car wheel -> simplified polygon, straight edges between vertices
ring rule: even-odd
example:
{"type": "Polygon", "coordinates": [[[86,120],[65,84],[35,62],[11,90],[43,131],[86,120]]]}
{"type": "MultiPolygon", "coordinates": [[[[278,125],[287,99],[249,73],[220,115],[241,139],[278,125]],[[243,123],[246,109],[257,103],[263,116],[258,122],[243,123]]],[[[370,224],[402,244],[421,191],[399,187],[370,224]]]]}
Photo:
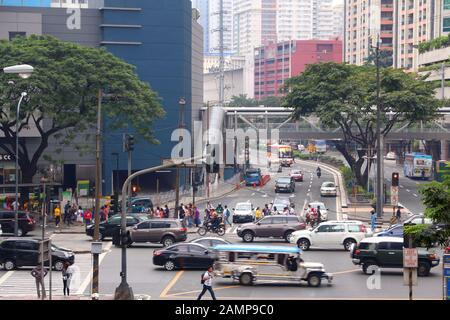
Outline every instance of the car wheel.
{"type": "Polygon", "coordinates": [[[173,261],[171,260],[169,260],[165,262],[164,265],[165,270],[169,271],[173,271],[175,269],[175,265],[173,261]]]}
{"type": "Polygon", "coordinates": [[[15,269],[16,267],[16,265],[14,261],[9,259],[7,259],[3,264],[4,271],[5,270],[10,271],[15,269]]]}
{"type": "Polygon", "coordinates": [[[308,286],[313,287],[319,287],[321,284],[321,277],[317,274],[313,274],[315,273],[308,275],[308,286]]]}
{"type": "Polygon", "coordinates": [[[64,266],[64,262],[59,260],[58,260],[54,262],[53,265],[54,269],[57,271],[62,271],[64,266]]]}
{"type": "Polygon", "coordinates": [[[253,278],[251,274],[247,272],[240,275],[242,276],[239,277],[239,281],[241,285],[248,286],[253,284],[253,278]]]}
{"type": "Polygon", "coordinates": [[[431,267],[429,263],[425,262],[419,262],[417,272],[418,276],[424,277],[422,276],[427,276],[431,273],[430,272],[431,267]]]}
{"type": "Polygon", "coordinates": [[[292,231],[287,231],[286,233],[285,231],[284,238],[287,243],[290,243],[290,241],[292,238],[292,231]]]}
{"type": "Polygon", "coordinates": [[[303,238],[298,240],[297,244],[299,248],[305,251],[308,251],[310,247],[310,241],[307,239],[303,238]]]}
{"type": "Polygon", "coordinates": [[[251,231],[247,231],[243,233],[242,238],[244,242],[252,242],[254,239],[254,235],[251,231]]]}
{"type": "Polygon", "coordinates": [[[344,248],[346,251],[350,251],[353,245],[357,243],[356,242],[354,239],[346,239],[344,242],[344,248]]]}
{"type": "Polygon", "coordinates": [[[376,262],[372,261],[365,261],[367,262],[363,262],[362,267],[363,272],[367,275],[371,275],[375,273],[375,270],[373,270],[373,267],[377,266],[376,262]]]}
{"type": "Polygon", "coordinates": [[[162,241],[163,246],[166,247],[173,245],[175,241],[173,237],[169,236],[167,236],[163,238],[162,241]]]}

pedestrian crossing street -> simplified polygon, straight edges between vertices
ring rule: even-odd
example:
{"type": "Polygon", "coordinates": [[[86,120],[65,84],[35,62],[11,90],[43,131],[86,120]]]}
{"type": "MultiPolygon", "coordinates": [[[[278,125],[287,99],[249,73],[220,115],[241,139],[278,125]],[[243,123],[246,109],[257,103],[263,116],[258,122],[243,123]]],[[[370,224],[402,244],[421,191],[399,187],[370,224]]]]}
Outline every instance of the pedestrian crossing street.
{"type": "MultiPolygon", "coordinates": [[[[32,268],[22,268],[20,269],[6,272],[0,276],[0,296],[24,296],[37,295],[35,280],[31,275],[32,268]]],[[[75,262],[74,266],[75,274],[70,289],[70,295],[75,294],[79,288],[79,287],[90,274],[92,267],[92,254],[77,254],[75,257],[75,262]]],[[[52,295],[63,295],[63,285],[61,272],[59,271],[52,270],[52,295]]],[[[50,273],[48,273],[44,280],[45,280],[45,287],[48,297],[49,291],[50,273]]]]}

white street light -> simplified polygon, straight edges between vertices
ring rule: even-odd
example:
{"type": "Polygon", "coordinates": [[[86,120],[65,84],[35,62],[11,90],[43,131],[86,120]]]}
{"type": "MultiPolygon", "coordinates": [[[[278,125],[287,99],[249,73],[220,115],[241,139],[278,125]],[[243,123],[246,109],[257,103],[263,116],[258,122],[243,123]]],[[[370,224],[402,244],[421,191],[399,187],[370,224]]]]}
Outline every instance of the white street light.
{"type": "Polygon", "coordinates": [[[21,78],[25,79],[29,78],[34,71],[34,69],[32,66],[25,64],[23,65],[17,65],[3,68],[3,72],[7,74],[18,74],[21,78]]]}

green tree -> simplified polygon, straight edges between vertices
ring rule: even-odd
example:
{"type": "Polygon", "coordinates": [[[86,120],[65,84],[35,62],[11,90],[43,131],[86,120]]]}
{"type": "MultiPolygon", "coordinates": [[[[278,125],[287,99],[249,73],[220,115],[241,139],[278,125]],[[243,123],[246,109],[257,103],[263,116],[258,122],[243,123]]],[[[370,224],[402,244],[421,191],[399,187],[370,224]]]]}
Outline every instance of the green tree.
{"type": "Polygon", "coordinates": [[[262,100],[257,104],[262,105],[263,105],[266,107],[280,107],[282,102],[282,99],[279,97],[274,96],[270,96],[262,100]]]}
{"type": "MultiPolygon", "coordinates": [[[[323,125],[329,128],[339,128],[343,135],[343,140],[335,143],[337,150],[342,153],[355,175],[358,184],[363,186],[367,184],[368,173],[366,168],[362,171],[364,161],[369,149],[375,150],[376,142],[376,94],[377,89],[376,76],[376,68],[370,65],[358,66],[328,62],[310,65],[300,76],[289,79],[286,84],[289,91],[283,102],[282,106],[295,108],[293,114],[295,118],[314,115],[319,117],[323,125]],[[351,143],[356,143],[359,150],[356,155],[350,147],[351,143]]],[[[384,137],[389,133],[394,125],[412,124],[421,120],[425,122],[435,119],[440,102],[434,97],[434,93],[429,83],[425,82],[414,73],[406,73],[401,70],[388,68],[382,68],[381,75],[380,107],[382,114],[382,125],[381,132],[384,137]]]]}
{"type": "Polygon", "coordinates": [[[428,248],[432,247],[436,243],[442,246],[450,246],[450,176],[446,176],[442,183],[434,181],[420,187],[419,192],[421,193],[423,202],[425,206],[425,216],[431,219],[436,225],[417,225],[405,227],[405,234],[412,234],[414,237],[416,242],[428,248]]]}
{"type": "Polygon", "coordinates": [[[259,103],[255,100],[251,98],[248,98],[247,95],[243,94],[238,95],[240,96],[233,96],[229,104],[230,107],[254,107],[259,105],[259,103]]]}
{"type": "Polygon", "coordinates": [[[48,36],[32,36],[28,37],[17,37],[10,41],[0,41],[0,67],[18,64],[31,64],[36,70],[29,79],[20,79],[13,75],[0,73],[0,132],[5,136],[1,138],[0,148],[9,153],[14,154],[16,137],[16,106],[22,91],[26,91],[28,95],[21,108],[19,120],[19,132],[35,126],[39,134],[37,148],[25,143],[25,139],[19,139],[19,163],[24,183],[30,183],[37,170],[37,164],[49,145],[49,140],[52,136],[61,145],[74,144],[73,140],[77,135],[95,127],[97,116],[98,93],[101,88],[107,92],[103,104],[103,114],[108,118],[106,130],[115,130],[129,126],[135,130],[138,136],[152,143],[156,143],[152,129],[154,120],[165,116],[158,97],[147,83],[140,81],[133,66],[112,55],[103,49],[85,47],[48,36]],[[15,81],[15,86],[7,85],[10,80],[15,81]]]}

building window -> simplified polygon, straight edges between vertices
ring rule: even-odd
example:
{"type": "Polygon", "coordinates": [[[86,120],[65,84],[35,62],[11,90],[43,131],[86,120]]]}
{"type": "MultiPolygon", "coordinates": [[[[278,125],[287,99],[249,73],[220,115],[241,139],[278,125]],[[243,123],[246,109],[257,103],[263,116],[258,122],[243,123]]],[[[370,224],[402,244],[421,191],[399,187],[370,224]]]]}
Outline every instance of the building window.
{"type": "Polygon", "coordinates": [[[317,44],[316,48],[317,52],[332,52],[333,50],[333,45],[331,44],[317,44]]]}
{"type": "Polygon", "coordinates": [[[444,5],[443,3],[444,10],[450,10],[450,0],[444,0],[444,5]]]}
{"type": "Polygon", "coordinates": [[[19,36],[26,36],[26,32],[9,32],[9,39],[10,41],[16,37],[19,36]]]}
{"type": "Polygon", "coordinates": [[[443,32],[450,32],[450,17],[446,17],[448,18],[444,18],[443,21],[443,32]]]}

